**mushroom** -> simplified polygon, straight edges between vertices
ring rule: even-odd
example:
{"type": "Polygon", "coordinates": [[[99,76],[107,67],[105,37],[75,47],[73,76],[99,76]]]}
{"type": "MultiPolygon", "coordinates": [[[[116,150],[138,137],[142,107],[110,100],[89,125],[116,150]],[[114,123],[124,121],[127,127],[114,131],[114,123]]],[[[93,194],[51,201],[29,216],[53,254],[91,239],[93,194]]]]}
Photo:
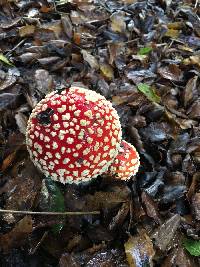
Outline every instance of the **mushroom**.
{"type": "Polygon", "coordinates": [[[128,180],[134,175],[138,172],[140,161],[139,155],[134,146],[124,140],[122,140],[118,154],[112,163],[109,167],[107,174],[117,179],[124,180],[128,180]]]}
{"type": "Polygon", "coordinates": [[[118,115],[112,104],[101,95],[93,91],[79,87],[71,87],[61,92],[56,91],[49,94],[35,106],[31,114],[28,122],[26,134],[26,142],[28,151],[33,162],[46,176],[50,176],[54,180],[64,183],[78,183],[90,180],[105,172],[118,153],[121,141],[121,128],[118,115]]]}

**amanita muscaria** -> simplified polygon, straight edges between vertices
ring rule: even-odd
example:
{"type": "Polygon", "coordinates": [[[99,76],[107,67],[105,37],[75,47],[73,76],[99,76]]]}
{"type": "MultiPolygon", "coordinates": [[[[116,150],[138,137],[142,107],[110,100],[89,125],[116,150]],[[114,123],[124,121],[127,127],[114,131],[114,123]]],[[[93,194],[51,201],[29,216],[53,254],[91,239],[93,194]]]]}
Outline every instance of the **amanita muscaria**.
{"type": "Polygon", "coordinates": [[[118,153],[121,141],[121,128],[118,115],[112,104],[99,94],[90,90],[78,87],[72,87],[61,92],[56,91],[49,94],[37,104],[33,110],[28,122],[26,137],[27,147],[31,158],[35,165],[46,175],[57,181],[64,183],[78,183],[89,180],[107,171],[108,168],[118,153]]]}
{"type": "Polygon", "coordinates": [[[109,167],[107,174],[108,174],[114,178],[121,180],[128,180],[134,175],[138,172],[140,161],[139,155],[134,146],[124,140],[122,140],[118,154],[109,167]]]}

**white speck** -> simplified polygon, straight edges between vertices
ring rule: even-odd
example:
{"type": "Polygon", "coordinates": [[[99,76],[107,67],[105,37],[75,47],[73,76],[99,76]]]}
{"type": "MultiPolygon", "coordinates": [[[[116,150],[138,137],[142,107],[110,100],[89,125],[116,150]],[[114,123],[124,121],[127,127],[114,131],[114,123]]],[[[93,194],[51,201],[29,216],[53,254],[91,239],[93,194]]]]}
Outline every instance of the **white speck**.
{"type": "Polygon", "coordinates": [[[81,144],[77,144],[76,147],[78,150],[83,146],[81,144]]]}
{"type": "Polygon", "coordinates": [[[48,158],[52,158],[53,157],[51,153],[50,152],[46,152],[46,154],[48,158]]]}
{"type": "Polygon", "coordinates": [[[81,176],[87,176],[89,174],[89,170],[85,170],[81,172],[81,176]]]}
{"type": "Polygon", "coordinates": [[[38,139],[39,136],[39,132],[37,131],[35,131],[35,135],[38,139]]]}
{"type": "Polygon", "coordinates": [[[65,113],[67,114],[62,115],[62,120],[70,120],[70,113],[65,113]]]}
{"type": "Polygon", "coordinates": [[[89,128],[87,129],[90,134],[94,134],[94,130],[91,128],[89,128]]]}
{"type": "Polygon", "coordinates": [[[63,95],[59,98],[64,102],[68,101],[67,100],[67,97],[63,95]]]}
{"type": "Polygon", "coordinates": [[[85,116],[90,118],[90,120],[93,116],[92,112],[93,111],[89,110],[85,112],[84,113],[85,116]]]}
{"type": "Polygon", "coordinates": [[[69,127],[69,123],[67,122],[63,122],[63,124],[64,128],[68,128],[69,127]]]}
{"type": "Polygon", "coordinates": [[[56,131],[57,130],[60,128],[60,124],[58,123],[56,124],[54,124],[53,127],[56,131]]]}
{"type": "Polygon", "coordinates": [[[64,105],[61,106],[63,107],[57,108],[58,113],[59,112],[60,113],[64,113],[66,110],[66,106],[64,105]]]}
{"type": "Polygon", "coordinates": [[[50,140],[51,139],[47,136],[44,137],[44,142],[49,142],[50,140]]]}
{"type": "Polygon", "coordinates": [[[92,161],[93,161],[94,157],[94,155],[92,155],[88,158],[92,161]]]}
{"type": "Polygon", "coordinates": [[[66,151],[66,153],[71,153],[71,149],[69,147],[66,151]]]}
{"type": "Polygon", "coordinates": [[[87,141],[90,145],[93,141],[93,138],[89,137],[87,137],[87,141]]]}
{"type": "Polygon", "coordinates": [[[79,124],[78,126],[77,124],[75,127],[75,130],[79,130],[80,128],[79,124]]]}
{"type": "Polygon", "coordinates": [[[61,153],[64,154],[66,149],[65,147],[61,147],[61,153]]]}
{"type": "Polygon", "coordinates": [[[54,137],[57,135],[57,134],[58,133],[54,132],[49,133],[54,137]]]}
{"type": "Polygon", "coordinates": [[[58,118],[57,114],[53,114],[53,118],[55,122],[56,120],[57,122],[58,118]]]}
{"type": "Polygon", "coordinates": [[[88,124],[87,120],[82,120],[84,119],[80,120],[81,127],[82,126],[86,126],[88,124]]]}
{"type": "Polygon", "coordinates": [[[70,104],[74,104],[75,103],[74,99],[69,99],[69,101],[68,101],[70,104]]]}
{"type": "Polygon", "coordinates": [[[74,166],[75,165],[71,164],[67,167],[72,168],[74,168],[74,166]]]}
{"type": "Polygon", "coordinates": [[[104,142],[108,142],[109,140],[110,139],[106,136],[104,139],[104,142]]]}
{"type": "Polygon", "coordinates": [[[75,112],[74,110],[74,115],[77,116],[79,116],[81,112],[81,110],[76,110],[75,112]]]}
{"type": "Polygon", "coordinates": [[[109,148],[109,146],[106,146],[102,149],[105,151],[107,151],[109,148]]]}
{"type": "Polygon", "coordinates": [[[53,142],[52,147],[53,145],[53,149],[57,149],[58,148],[58,144],[55,142],[53,142]]]}
{"type": "Polygon", "coordinates": [[[56,152],[55,157],[59,159],[61,158],[61,155],[58,153],[57,154],[56,152]]]}
{"type": "Polygon", "coordinates": [[[74,153],[73,155],[74,157],[78,157],[80,155],[78,153],[74,153]]]}
{"type": "Polygon", "coordinates": [[[90,151],[90,148],[85,148],[87,149],[83,150],[83,155],[87,155],[90,151]]]}
{"type": "Polygon", "coordinates": [[[70,128],[69,131],[70,134],[75,135],[77,133],[73,130],[75,129],[70,128]]]}
{"type": "Polygon", "coordinates": [[[70,137],[67,138],[67,143],[70,144],[72,144],[74,141],[74,139],[70,137]]]}
{"type": "Polygon", "coordinates": [[[78,177],[78,171],[73,171],[73,175],[76,177],[78,177]]]}
{"type": "Polygon", "coordinates": [[[70,160],[69,158],[65,158],[63,161],[63,164],[67,164],[71,161],[70,160]]]}

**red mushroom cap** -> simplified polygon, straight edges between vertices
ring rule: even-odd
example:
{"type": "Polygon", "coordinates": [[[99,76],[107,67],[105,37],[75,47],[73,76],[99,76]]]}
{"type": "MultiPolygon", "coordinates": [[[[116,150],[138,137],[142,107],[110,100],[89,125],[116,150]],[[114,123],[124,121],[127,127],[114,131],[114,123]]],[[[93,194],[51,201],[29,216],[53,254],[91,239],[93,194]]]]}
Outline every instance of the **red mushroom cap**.
{"type": "Polygon", "coordinates": [[[122,140],[118,154],[110,166],[108,170],[108,174],[112,176],[117,179],[123,180],[127,180],[131,178],[131,176],[135,175],[138,171],[140,163],[140,160],[139,155],[134,146],[124,140],[122,140]]]}
{"type": "Polygon", "coordinates": [[[121,138],[121,128],[118,115],[112,104],[99,94],[90,90],[78,87],[73,87],[64,90],[60,93],[56,91],[49,94],[37,104],[33,110],[28,122],[26,137],[27,147],[31,158],[35,165],[46,175],[57,181],[64,183],[78,183],[89,180],[105,172],[117,154],[120,146],[121,138]]]}

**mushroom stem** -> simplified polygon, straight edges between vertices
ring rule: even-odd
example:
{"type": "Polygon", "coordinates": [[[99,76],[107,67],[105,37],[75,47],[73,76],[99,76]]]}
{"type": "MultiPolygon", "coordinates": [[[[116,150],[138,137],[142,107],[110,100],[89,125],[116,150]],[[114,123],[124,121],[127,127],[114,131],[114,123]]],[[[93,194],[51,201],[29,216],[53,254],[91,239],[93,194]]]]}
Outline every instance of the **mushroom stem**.
{"type": "Polygon", "coordinates": [[[60,215],[64,216],[69,215],[71,216],[76,215],[74,216],[81,215],[96,215],[100,214],[100,211],[86,211],[80,212],[82,211],[70,212],[71,211],[67,212],[38,212],[28,211],[24,211],[12,210],[0,209],[0,213],[8,213],[17,214],[34,215],[51,215],[55,216],[60,215]]]}

